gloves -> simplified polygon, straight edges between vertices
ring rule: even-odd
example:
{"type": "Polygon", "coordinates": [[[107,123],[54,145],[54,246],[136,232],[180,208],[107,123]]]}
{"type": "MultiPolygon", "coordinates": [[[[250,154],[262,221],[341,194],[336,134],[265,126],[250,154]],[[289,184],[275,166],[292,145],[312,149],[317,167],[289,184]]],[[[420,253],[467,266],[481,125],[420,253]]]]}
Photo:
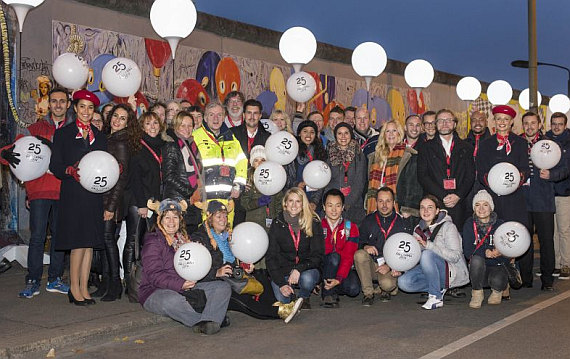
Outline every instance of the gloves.
{"type": "Polygon", "coordinates": [[[77,162],[72,166],[68,166],[65,171],[65,175],[66,174],[70,176],[78,182],[80,181],[79,169],[78,166],[79,162],[77,162]]]}
{"type": "Polygon", "coordinates": [[[262,195],[258,200],[258,205],[261,207],[267,206],[271,201],[271,196],[266,195],[262,195]]]}
{"type": "Polygon", "coordinates": [[[51,151],[52,147],[52,142],[43,137],[39,136],[33,136],[37,139],[43,144],[47,146],[51,151]]]}
{"type": "Polygon", "coordinates": [[[13,145],[5,149],[0,152],[0,156],[4,159],[14,168],[20,163],[20,159],[16,158],[20,156],[20,154],[14,152],[15,145],[13,145]]]}

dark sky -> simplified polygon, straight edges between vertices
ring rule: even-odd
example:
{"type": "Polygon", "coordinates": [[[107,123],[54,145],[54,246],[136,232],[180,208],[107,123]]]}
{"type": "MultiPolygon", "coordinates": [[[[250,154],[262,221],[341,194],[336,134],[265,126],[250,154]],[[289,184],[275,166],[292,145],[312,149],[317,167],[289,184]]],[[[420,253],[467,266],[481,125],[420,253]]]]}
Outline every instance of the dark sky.
{"type": "MultiPolygon", "coordinates": [[[[528,70],[510,67],[510,61],[518,59],[528,59],[527,1],[523,0],[336,0],[289,0],[285,1],[265,0],[195,0],[197,9],[207,13],[283,32],[293,26],[303,26],[311,30],[319,41],[351,49],[365,41],[374,41],[383,46],[389,58],[407,62],[419,58],[428,59],[437,70],[468,76],[474,76],[483,81],[506,80],[515,88],[522,89],[528,87],[528,70]]],[[[538,60],[570,67],[570,0],[537,0],[537,28],[538,60]]],[[[539,92],[551,96],[558,93],[567,93],[568,73],[564,70],[539,66],[539,92]]]]}

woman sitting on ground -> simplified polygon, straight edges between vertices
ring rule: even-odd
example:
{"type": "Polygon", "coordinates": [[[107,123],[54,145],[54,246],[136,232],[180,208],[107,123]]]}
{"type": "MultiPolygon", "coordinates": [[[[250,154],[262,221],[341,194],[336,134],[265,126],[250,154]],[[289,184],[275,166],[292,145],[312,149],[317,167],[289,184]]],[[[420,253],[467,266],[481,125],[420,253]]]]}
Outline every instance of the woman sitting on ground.
{"type": "Polygon", "coordinates": [[[152,232],[146,233],[142,253],[142,262],[143,272],[138,295],[139,301],[146,310],[160,315],[167,316],[189,327],[196,326],[195,330],[205,334],[214,334],[219,332],[225,317],[232,289],[228,283],[221,281],[189,281],[180,277],[174,269],[174,255],[180,246],[190,241],[185,228],[183,213],[187,206],[185,201],[178,202],[170,199],[166,199],[159,203],[148,201],[148,208],[158,213],[156,229],[152,232]],[[190,303],[188,292],[195,289],[202,290],[207,298],[205,305],[200,313],[198,307],[190,303]]]}
{"type": "MultiPolygon", "coordinates": [[[[258,319],[284,319],[287,324],[297,313],[302,303],[302,299],[286,304],[277,302],[270,288],[270,283],[266,270],[256,270],[253,264],[239,263],[233,254],[230,247],[231,235],[228,220],[228,211],[232,211],[222,203],[214,200],[207,203],[206,219],[196,232],[192,233],[192,238],[205,246],[210,252],[212,259],[212,266],[210,271],[202,281],[212,281],[221,280],[230,283],[233,289],[228,309],[241,312],[258,319]],[[246,276],[236,274],[245,270],[246,276]]],[[[234,203],[230,200],[229,207],[234,203]]],[[[201,206],[202,202],[197,204],[201,206]]]]}
{"type": "Polygon", "coordinates": [[[491,287],[491,294],[488,299],[488,304],[500,304],[502,300],[502,292],[507,288],[508,282],[508,275],[506,267],[509,263],[509,258],[503,257],[494,246],[493,241],[493,236],[495,231],[504,221],[497,218],[497,214],[494,211],[494,203],[490,194],[485,190],[481,190],[473,197],[473,216],[466,221],[463,228],[463,243],[464,253],[468,256],[469,262],[469,274],[472,287],[472,298],[469,304],[470,308],[476,309],[480,308],[484,299],[483,287],[491,287]]]}
{"type": "Polygon", "coordinates": [[[467,284],[469,279],[467,268],[463,254],[461,237],[451,218],[445,210],[440,210],[441,206],[438,199],[432,195],[426,195],[420,202],[420,213],[421,219],[414,231],[414,236],[422,248],[420,263],[415,267],[401,275],[398,279],[398,287],[405,292],[428,292],[428,299],[422,308],[429,310],[443,307],[443,297],[447,289],[461,286],[467,284]]]}

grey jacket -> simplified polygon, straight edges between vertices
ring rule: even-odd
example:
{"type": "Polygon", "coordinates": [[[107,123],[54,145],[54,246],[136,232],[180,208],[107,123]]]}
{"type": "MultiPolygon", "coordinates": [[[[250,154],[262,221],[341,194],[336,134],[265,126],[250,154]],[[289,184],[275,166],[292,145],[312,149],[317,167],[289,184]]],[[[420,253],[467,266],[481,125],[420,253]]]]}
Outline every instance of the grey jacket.
{"type": "MultiPolygon", "coordinates": [[[[436,226],[443,223],[443,225],[438,232],[433,240],[428,240],[425,250],[431,250],[445,260],[448,264],[449,272],[448,271],[449,288],[463,286],[469,282],[469,275],[462,247],[462,238],[452,220],[445,210],[441,210],[439,215],[435,222],[428,227],[432,233],[436,226]]],[[[425,223],[422,219],[416,228],[425,229],[425,223]]],[[[414,231],[414,238],[421,238],[418,234],[414,231]]]]}

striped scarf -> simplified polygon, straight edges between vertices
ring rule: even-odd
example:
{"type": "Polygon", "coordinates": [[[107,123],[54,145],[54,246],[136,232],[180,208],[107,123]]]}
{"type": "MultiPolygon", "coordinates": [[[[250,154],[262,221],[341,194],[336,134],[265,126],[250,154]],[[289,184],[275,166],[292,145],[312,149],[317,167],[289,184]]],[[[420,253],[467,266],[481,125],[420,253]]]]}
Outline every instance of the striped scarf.
{"type": "Polygon", "coordinates": [[[367,214],[371,213],[377,210],[376,201],[376,195],[379,188],[384,187],[388,187],[396,193],[397,176],[399,168],[399,164],[404,154],[406,148],[406,144],[400,143],[393,148],[384,163],[378,163],[376,162],[371,165],[369,176],[369,184],[366,202],[367,214]]]}

